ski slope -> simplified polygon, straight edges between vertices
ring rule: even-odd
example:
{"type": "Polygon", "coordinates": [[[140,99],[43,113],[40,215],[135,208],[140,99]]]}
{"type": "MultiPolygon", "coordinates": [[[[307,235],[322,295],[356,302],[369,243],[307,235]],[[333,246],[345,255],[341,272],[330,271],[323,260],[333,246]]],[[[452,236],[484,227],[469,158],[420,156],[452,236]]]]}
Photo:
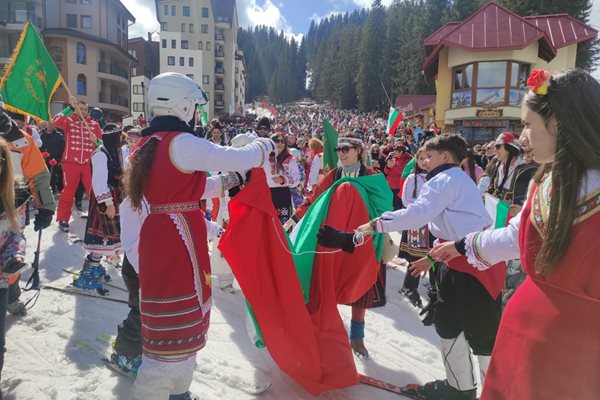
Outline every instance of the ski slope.
{"type": "MultiPolygon", "coordinates": [[[[127,305],[42,289],[36,305],[22,318],[7,316],[6,353],[1,385],[6,400],[88,400],[127,399],[132,382],[108,369],[100,359],[109,352],[118,324],[128,313],[127,305]]],[[[191,390],[203,400],[248,399],[276,400],[289,399],[315,399],[278,369],[266,350],[259,350],[250,343],[245,329],[245,315],[242,295],[215,290],[213,294],[214,301],[207,345],[197,356],[197,366],[191,390]],[[257,397],[242,390],[255,383],[259,384],[271,381],[273,386],[257,397]]],[[[388,269],[387,294],[388,303],[385,307],[368,311],[366,316],[365,343],[371,355],[367,360],[356,359],[357,368],[362,373],[400,385],[445,378],[435,329],[421,325],[417,311],[399,293],[405,271],[402,267],[388,269]]],[[[73,279],[63,268],[80,270],[85,255],[81,244],[70,244],[65,233],[59,231],[54,224],[43,232],[40,271],[42,283],[65,286],[73,279]]],[[[383,399],[399,399],[397,395],[363,385],[351,387],[322,394],[320,400],[383,399]]],[[[37,237],[31,225],[25,229],[28,240],[27,261],[33,260],[37,237]]],[[[71,232],[81,236],[86,221],[78,218],[71,221],[71,232]]],[[[350,307],[338,306],[348,328],[350,318],[350,307]]],[[[114,282],[123,285],[118,271],[109,267],[114,282]]],[[[115,296],[126,299],[127,293],[110,287],[115,296]]],[[[21,298],[24,302],[31,296],[31,292],[24,292],[21,298]]],[[[22,286],[30,274],[30,269],[22,279],[22,286]]]]}

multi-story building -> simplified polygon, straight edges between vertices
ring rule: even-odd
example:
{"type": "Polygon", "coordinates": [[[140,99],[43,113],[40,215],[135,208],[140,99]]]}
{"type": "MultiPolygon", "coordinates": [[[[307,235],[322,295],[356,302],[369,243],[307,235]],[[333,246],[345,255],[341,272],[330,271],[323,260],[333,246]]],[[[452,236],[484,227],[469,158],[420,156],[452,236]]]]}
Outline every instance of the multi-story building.
{"type": "MultiPolygon", "coordinates": [[[[235,0],[156,0],[157,17],[161,27],[160,38],[160,72],[174,71],[189,75],[202,86],[209,98],[208,112],[210,116],[238,112],[238,103],[244,104],[244,92],[238,93],[236,89],[236,65],[239,71],[243,71],[243,53],[238,53],[237,42],[238,21],[235,0]]],[[[238,81],[238,87],[246,85],[238,81]]]]}
{"type": "Polygon", "coordinates": [[[8,0],[2,0],[0,3],[0,75],[5,65],[9,63],[11,55],[18,41],[25,23],[29,20],[40,29],[43,28],[43,0],[30,0],[26,1],[8,0]]]}
{"type": "Polygon", "coordinates": [[[245,84],[246,72],[245,67],[244,56],[243,51],[239,50],[236,52],[235,75],[235,88],[234,92],[235,112],[239,114],[243,114],[245,99],[245,84]]]}
{"type": "Polygon", "coordinates": [[[147,41],[142,37],[133,38],[129,40],[129,53],[138,60],[138,64],[131,68],[131,117],[138,118],[140,114],[146,118],[145,105],[146,107],[145,95],[150,80],[159,73],[160,69],[159,62],[159,43],[153,40],[149,32],[147,41]]]}
{"type": "MultiPolygon", "coordinates": [[[[130,69],[138,61],[128,53],[128,28],[131,23],[135,22],[135,18],[119,0],[45,0],[44,36],[47,48],[58,66],[73,95],[103,110],[107,121],[120,122],[122,117],[130,113],[130,69]]],[[[66,91],[60,88],[53,99],[52,110],[57,111],[68,102],[66,91]]]]}

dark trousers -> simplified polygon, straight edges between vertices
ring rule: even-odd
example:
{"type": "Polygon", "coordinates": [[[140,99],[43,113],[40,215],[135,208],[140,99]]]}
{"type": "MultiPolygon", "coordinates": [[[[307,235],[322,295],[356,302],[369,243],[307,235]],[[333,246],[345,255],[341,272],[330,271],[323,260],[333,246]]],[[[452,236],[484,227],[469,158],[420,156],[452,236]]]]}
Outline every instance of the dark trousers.
{"type": "Polygon", "coordinates": [[[129,293],[128,303],[130,310],[126,318],[118,327],[118,332],[114,348],[117,353],[130,357],[134,357],[142,354],[142,346],[141,325],[139,305],[139,280],[138,275],[130,263],[125,255],[122,268],[122,276],[129,293]]]}
{"type": "Polygon", "coordinates": [[[394,211],[397,210],[402,209],[404,208],[401,197],[398,196],[400,189],[392,189],[393,197],[393,205],[394,211]]]}
{"type": "Polygon", "coordinates": [[[82,181],[80,179],[77,189],[75,193],[75,202],[80,203],[82,202],[84,193],[85,193],[85,188],[82,181]]]}
{"type": "MultiPolygon", "coordinates": [[[[0,291],[0,380],[4,362],[4,354],[6,350],[5,345],[5,325],[7,310],[9,288],[1,288],[0,291]]],[[[1,392],[0,397],[1,399],[1,392]]]]}
{"type": "Polygon", "coordinates": [[[21,294],[20,281],[21,280],[15,280],[17,281],[10,285],[7,291],[7,299],[8,303],[6,304],[10,304],[18,300],[19,300],[21,294]]]}
{"type": "Polygon", "coordinates": [[[452,339],[458,337],[460,333],[464,332],[466,338],[475,355],[490,355],[492,351],[500,322],[502,301],[501,296],[494,300],[485,288],[476,278],[471,275],[453,270],[443,264],[436,263],[440,265],[436,278],[438,285],[438,301],[435,306],[434,325],[439,336],[445,339],[452,339]]]}

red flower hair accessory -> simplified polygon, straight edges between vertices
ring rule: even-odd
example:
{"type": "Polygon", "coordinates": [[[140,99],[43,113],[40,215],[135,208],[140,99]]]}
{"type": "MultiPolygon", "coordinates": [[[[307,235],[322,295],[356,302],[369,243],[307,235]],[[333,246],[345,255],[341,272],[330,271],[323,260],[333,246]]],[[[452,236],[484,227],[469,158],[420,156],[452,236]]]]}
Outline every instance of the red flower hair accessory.
{"type": "Polygon", "coordinates": [[[57,163],[56,159],[51,159],[49,162],[50,165],[53,166],[57,165],[57,163]]]}
{"type": "Polygon", "coordinates": [[[46,151],[45,150],[42,154],[43,157],[46,158],[50,156],[50,153],[46,151]]]}
{"type": "Polygon", "coordinates": [[[546,95],[548,92],[548,88],[550,84],[551,75],[548,71],[542,70],[534,70],[531,74],[527,80],[527,85],[530,90],[534,93],[538,95],[546,95]]]}

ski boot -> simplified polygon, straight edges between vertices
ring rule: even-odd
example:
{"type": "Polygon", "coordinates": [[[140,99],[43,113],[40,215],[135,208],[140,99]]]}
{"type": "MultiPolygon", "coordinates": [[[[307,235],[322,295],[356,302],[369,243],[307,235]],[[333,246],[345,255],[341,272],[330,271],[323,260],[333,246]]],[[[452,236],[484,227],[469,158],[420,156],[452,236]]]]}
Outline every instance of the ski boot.
{"type": "Polygon", "coordinates": [[[63,232],[68,233],[69,231],[69,223],[66,221],[59,221],[58,226],[59,224],[59,229],[63,232]]]}
{"type": "Polygon", "coordinates": [[[175,395],[171,395],[169,396],[169,400],[200,400],[200,398],[196,396],[193,396],[188,390],[188,392],[180,394],[175,395]]]}
{"type": "Polygon", "coordinates": [[[110,357],[110,361],[116,365],[125,372],[130,374],[136,375],[141,364],[142,360],[141,355],[135,356],[126,356],[113,351],[110,357]]]}
{"type": "Polygon", "coordinates": [[[406,297],[413,306],[420,309],[424,307],[423,306],[420,294],[418,293],[417,289],[412,289],[404,287],[400,290],[400,293],[406,297]]]}
{"type": "Polygon", "coordinates": [[[12,315],[17,317],[21,317],[26,315],[27,314],[27,310],[24,303],[19,300],[17,300],[7,305],[7,311],[12,315]]]}
{"type": "Polygon", "coordinates": [[[476,389],[461,391],[458,390],[449,385],[447,380],[435,380],[437,381],[430,382],[423,385],[413,384],[408,385],[401,388],[402,393],[415,398],[426,400],[476,400],[476,389]]]}
{"type": "Polygon", "coordinates": [[[100,260],[88,255],[85,261],[82,269],[78,276],[73,279],[73,286],[80,289],[91,290],[96,290],[99,294],[104,295],[108,294],[108,290],[103,288],[102,283],[100,279],[103,278],[106,280],[105,276],[107,275],[105,268],[100,265],[100,260]]]}

